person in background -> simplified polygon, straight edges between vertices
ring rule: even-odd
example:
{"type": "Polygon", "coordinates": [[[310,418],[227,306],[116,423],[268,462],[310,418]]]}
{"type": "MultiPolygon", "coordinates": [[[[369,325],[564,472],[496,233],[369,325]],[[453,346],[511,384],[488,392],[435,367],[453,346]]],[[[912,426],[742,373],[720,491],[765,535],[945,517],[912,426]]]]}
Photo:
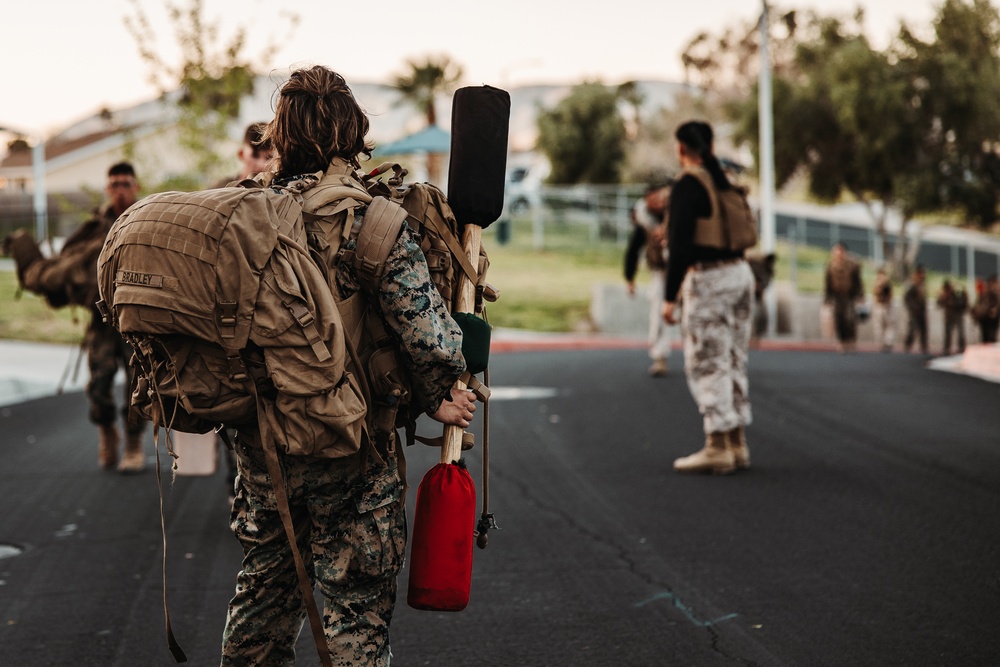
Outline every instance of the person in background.
{"type": "Polygon", "coordinates": [[[644,257],[650,273],[649,297],[651,306],[648,335],[649,355],[652,363],[648,370],[650,377],[664,377],[668,371],[668,360],[671,349],[672,329],[662,318],[664,271],[668,261],[668,253],[666,239],[666,226],[664,218],[669,199],[670,183],[656,183],[648,186],[643,196],[635,204],[631,212],[632,230],[626,250],[624,267],[627,293],[632,298],[635,293],[635,278],[640,262],[640,256],[644,257]]]}
{"type": "Polygon", "coordinates": [[[129,411],[132,369],[130,363],[132,349],[115,328],[104,322],[96,304],[99,297],[97,281],[97,259],[113,224],[124,211],[137,201],[140,186],[133,166],[127,162],[118,162],[108,169],[105,189],[106,201],[94,212],[93,216],[66,239],[58,256],[44,258],[31,238],[19,232],[5,240],[4,245],[14,257],[20,282],[24,289],[45,296],[52,307],[60,307],[69,303],[87,305],[91,313],[84,344],[90,375],[86,388],[89,405],[89,418],[99,429],[98,464],[106,470],[116,469],[122,473],[137,473],[145,470],[146,460],[142,439],[145,428],[145,420],[129,421],[129,411]],[[120,457],[121,434],[116,425],[115,378],[120,368],[125,370],[126,379],[121,410],[125,435],[124,451],[120,457]]]}
{"type": "Polygon", "coordinates": [[[964,353],[965,345],[964,319],[968,306],[968,297],[964,289],[956,290],[948,279],[945,279],[936,299],[937,306],[941,308],[944,321],[944,340],[942,354],[947,356],[951,354],[952,342],[954,333],[957,341],[957,353],[964,353]]]}
{"type": "Polygon", "coordinates": [[[908,319],[907,331],[904,343],[905,350],[909,353],[915,342],[919,342],[920,349],[922,354],[928,354],[927,298],[925,281],[927,277],[923,265],[918,265],[913,272],[909,285],[904,294],[904,306],[906,310],[908,319]]]}
{"type": "Polygon", "coordinates": [[[883,352],[891,352],[895,339],[895,328],[893,319],[894,315],[892,306],[893,286],[885,268],[880,266],[876,272],[873,290],[874,303],[872,311],[872,315],[876,341],[883,352]]]}
{"type": "Polygon", "coordinates": [[[980,331],[981,342],[985,344],[998,342],[998,329],[1000,329],[1000,285],[996,273],[988,277],[978,292],[977,300],[972,312],[980,331]]]}
{"type": "Polygon", "coordinates": [[[759,343],[759,339],[767,333],[769,324],[767,308],[764,302],[764,295],[774,277],[775,271],[776,257],[775,253],[747,255],[747,260],[754,277],[754,304],[753,325],[751,341],[752,346],[759,343]]]}
{"type": "Polygon", "coordinates": [[[824,282],[824,300],[833,307],[835,331],[843,353],[852,351],[856,348],[857,332],[857,304],[863,297],[864,293],[859,264],[848,255],[846,248],[843,243],[835,243],[832,249],[831,257],[826,270],[824,282]]]}
{"type": "Polygon", "coordinates": [[[274,158],[274,152],[269,142],[263,139],[263,134],[268,124],[262,122],[254,122],[247,126],[244,135],[242,144],[237,154],[240,165],[240,173],[235,176],[221,179],[214,187],[224,187],[229,184],[253,177],[257,174],[266,171],[269,163],[274,158]]]}
{"type": "Polygon", "coordinates": [[[679,160],[684,172],[672,188],[669,209],[668,245],[671,253],[662,315],[668,323],[675,324],[678,296],[683,298],[682,324],[685,370],[689,388],[703,418],[705,446],[694,454],[674,460],[673,470],[680,473],[728,474],[751,465],[744,429],[752,421],[747,364],[752,325],[754,277],[742,250],[695,244],[698,228],[711,229],[720,216],[713,216],[713,197],[696,173],[706,172],[716,193],[733,187],[713,151],[714,134],[710,124],[700,121],[689,121],[679,126],[675,132],[679,160]]]}

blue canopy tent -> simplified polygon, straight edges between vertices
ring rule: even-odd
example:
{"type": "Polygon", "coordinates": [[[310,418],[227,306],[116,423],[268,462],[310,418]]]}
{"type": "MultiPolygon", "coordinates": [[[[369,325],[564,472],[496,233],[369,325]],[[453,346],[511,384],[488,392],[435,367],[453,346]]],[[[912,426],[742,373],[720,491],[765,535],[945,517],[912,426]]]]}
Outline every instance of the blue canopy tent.
{"type": "Polygon", "coordinates": [[[373,157],[379,159],[391,156],[414,155],[413,164],[403,164],[410,172],[409,181],[439,181],[435,183],[444,190],[446,177],[441,173],[439,156],[450,152],[450,134],[438,126],[429,126],[396,141],[383,145],[377,145],[373,153],[373,157]]]}
{"type": "Polygon", "coordinates": [[[429,126],[396,141],[377,146],[374,152],[374,156],[398,155],[418,153],[448,153],[450,149],[450,134],[437,126],[429,126]]]}

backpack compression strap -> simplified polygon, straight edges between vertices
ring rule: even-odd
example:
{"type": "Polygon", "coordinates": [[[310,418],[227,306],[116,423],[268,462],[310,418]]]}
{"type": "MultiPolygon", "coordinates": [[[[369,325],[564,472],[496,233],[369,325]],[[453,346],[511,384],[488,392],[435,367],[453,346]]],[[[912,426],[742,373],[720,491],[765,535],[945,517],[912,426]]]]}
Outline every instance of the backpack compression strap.
{"type": "Polygon", "coordinates": [[[373,198],[366,211],[356,232],[356,247],[352,250],[342,249],[340,261],[346,261],[355,269],[358,279],[370,292],[374,293],[384,273],[386,262],[407,218],[407,211],[397,204],[383,197],[380,196],[373,198]]]}
{"type": "Polygon", "coordinates": [[[288,502],[288,494],[271,424],[274,407],[273,403],[264,400],[252,381],[249,386],[257,402],[259,432],[266,465],[271,482],[277,510],[287,537],[300,589],[320,661],[323,667],[332,667],[332,660],[326,640],[322,621],[313,591],[313,585],[297,545],[294,527],[288,502]]]}

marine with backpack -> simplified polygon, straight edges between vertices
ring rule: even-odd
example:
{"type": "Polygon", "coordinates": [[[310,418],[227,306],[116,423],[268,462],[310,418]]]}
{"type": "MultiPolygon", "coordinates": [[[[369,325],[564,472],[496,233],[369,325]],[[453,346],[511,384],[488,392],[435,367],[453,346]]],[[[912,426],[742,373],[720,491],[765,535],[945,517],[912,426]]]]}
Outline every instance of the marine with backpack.
{"type": "Polygon", "coordinates": [[[92,216],[67,238],[59,252],[51,257],[44,257],[36,242],[25,232],[17,232],[4,240],[4,248],[15,260],[21,288],[42,295],[54,309],[68,306],[85,308],[90,317],[81,347],[86,356],[90,374],[86,390],[89,406],[89,418],[98,428],[98,464],[106,470],[116,469],[123,473],[137,473],[145,470],[146,460],[142,439],[145,423],[128,421],[128,385],[119,411],[115,399],[115,377],[121,368],[130,373],[129,360],[133,353],[115,329],[104,323],[95,306],[98,297],[97,262],[107,235],[115,219],[137,200],[139,186],[132,164],[120,162],[108,168],[106,191],[108,199],[92,216]],[[124,447],[119,460],[119,446],[122,439],[116,424],[120,412],[124,414],[124,447]]]}
{"type": "MultiPolygon", "coordinates": [[[[162,427],[199,432],[222,426],[235,428],[239,471],[232,526],[246,553],[223,639],[223,664],[288,659],[304,615],[308,615],[323,664],[331,664],[331,651],[341,664],[385,664],[388,659],[388,631],[406,539],[403,458],[394,434],[398,426],[411,426],[419,413],[465,428],[472,417],[476,392],[452,389],[461,376],[473,383],[462,354],[463,336],[437,286],[451,284],[469,261],[449,255],[458,228],[441,192],[426,184],[402,185],[403,170],[389,166],[368,175],[360,172],[356,155],[369,152],[363,139],[369,125],[342,77],[322,66],[295,71],[281,90],[276,117],[266,133],[282,160],[277,172],[233,187],[196,193],[163,193],[141,200],[115,223],[101,256],[99,268],[103,313],[134,344],[141,378],[133,388],[134,411],[162,427]],[[311,596],[315,580],[327,599],[324,623],[311,596]],[[379,177],[392,169],[388,184],[379,177]]],[[[473,277],[485,299],[492,291],[481,282],[487,264],[484,253],[473,277]]],[[[168,624],[168,641],[176,659],[185,660],[168,624]]]]}

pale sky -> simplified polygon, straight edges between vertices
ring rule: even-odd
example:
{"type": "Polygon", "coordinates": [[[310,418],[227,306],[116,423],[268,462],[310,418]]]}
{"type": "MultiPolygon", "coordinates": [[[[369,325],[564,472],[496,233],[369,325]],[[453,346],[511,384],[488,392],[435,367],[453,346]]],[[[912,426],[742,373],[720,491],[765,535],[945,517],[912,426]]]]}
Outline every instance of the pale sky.
{"type": "MultiPolygon", "coordinates": [[[[220,21],[220,34],[228,37],[238,23],[247,26],[250,39],[245,55],[256,57],[267,43],[287,34],[289,25],[280,18],[285,7],[301,16],[301,23],[269,63],[255,63],[262,72],[305,64],[324,64],[342,73],[349,82],[390,82],[394,74],[404,72],[406,60],[444,53],[463,66],[467,85],[515,86],[530,83],[577,83],[587,79],[615,84],[632,79],[682,81],[680,54],[685,44],[700,31],[718,32],[723,28],[759,15],[762,5],[759,0],[633,0],[560,2],[555,0],[418,0],[409,2],[349,3],[336,0],[300,0],[293,2],[250,0],[203,0],[206,20],[220,21]]],[[[0,50],[0,126],[47,135],[104,107],[117,108],[156,97],[156,89],[147,83],[148,69],[139,57],[135,41],[124,26],[124,17],[134,13],[128,0],[12,0],[3,4],[0,50]]],[[[917,29],[927,27],[941,0],[771,0],[772,9],[814,9],[824,14],[850,14],[859,4],[865,8],[869,36],[878,48],[885,44],[903,19],[917,29]]],[[[177,54],[176,43],[162,0],[139,0],[152,21],[161,55],[177,54]]],[[[174,0],[174,4],[188,5],[188,0],[174,0]]]]}

